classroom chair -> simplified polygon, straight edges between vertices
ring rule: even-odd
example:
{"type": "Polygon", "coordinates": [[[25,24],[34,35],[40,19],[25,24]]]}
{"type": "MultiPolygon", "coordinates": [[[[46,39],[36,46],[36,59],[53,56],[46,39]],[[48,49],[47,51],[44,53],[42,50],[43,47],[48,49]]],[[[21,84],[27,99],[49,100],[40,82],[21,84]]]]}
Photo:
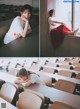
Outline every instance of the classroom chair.
{"type": "Polygon", "coordinates": [[[21,93],[20,93],[18,101],[18,103],[17,107],[20,109],[44,109],[42,108],[43,106],[43,100],[41,99],[42,98],[33,93],[26,90],[27,91],[25,91],[21,93]]]}
{"type": "Polygon", "coordinates": [[[7,102],[11,103],[16,93],[17,89],[13,84],[7,82],[3,84],[0,91],[0,97],[1,97],[7,101],[7,102]]]}
{"type": "Polygon", "coordinates": [[[56,74],[68,77],[72,77],[72,72],[70,72],[65,70],[61,70],[56,74]]]}
{"type": "Polygon", "coordinates": [[[80,73],[76,75],[76,79],[80,79],[80,73]]]}
{"type": "Polygon", "coordinates": [[[59,79],[56,83],[55,82],[54,88],[64,91],[70,93],[74,93],[76,88],[76,84],[66,80],[59,79]]]}
{"type": "Polygon", "coordinates": [[[52,73],[53,74],[54,73],[54,69],[53,68],[49,68],[45,67],[43,68],[43,72],[52,73]]]}

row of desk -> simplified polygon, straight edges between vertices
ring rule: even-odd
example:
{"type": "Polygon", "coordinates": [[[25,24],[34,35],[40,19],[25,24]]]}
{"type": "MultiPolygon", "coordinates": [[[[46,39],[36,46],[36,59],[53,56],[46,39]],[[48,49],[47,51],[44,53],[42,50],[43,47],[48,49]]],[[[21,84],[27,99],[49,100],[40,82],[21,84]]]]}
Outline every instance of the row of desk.
{"type": "Polygon", "coordinates": [[[50,72],[50,74],[42,71],[38,71],[31,69],[27,68],[25,69],[31,72],[33,72],[37,74],[47,76],[53,78],[55,78],[57,80],[61,79],[73,82],[74,83],[80,84],[80,80],[73,78],[71,78],[59,75],[55,74],[51,74],[50,72]]]}
{"type": "MultiPolygon", "coordinates": [[[[78,109],[79,109],[80,105],[80,96],[71,94],[63,91],[61,91],[57,89],[48,87],[48,86],[37,84],[35,84],[30,86],[26,88],[25,89],[25,90],[28,89],[35,91],[42,94],[47,97],[48,97],[53,101],[59,101],[73,106],[78,109]]],[[[6,73],[0,72],[0,79],[1,79],[14,84],[14,82],[16,79],[16,77],[6,73]]]]}
{"type": "MultiPolygon", "coordinates": [[[[35,84],[36,85],[32,85],[27,88],[28,89],[35,91],[42,94],[47,97],[48,97],[53,101],[59,101],[65,103],[74,107],[77,109],[80,109],[80,96],[75,95],[62,91],[58,90],[54,88],[51,88],[47,86],[43,85],[35,84]]],[[[26,88],[25,89],[26,91],[26,88]]]]}

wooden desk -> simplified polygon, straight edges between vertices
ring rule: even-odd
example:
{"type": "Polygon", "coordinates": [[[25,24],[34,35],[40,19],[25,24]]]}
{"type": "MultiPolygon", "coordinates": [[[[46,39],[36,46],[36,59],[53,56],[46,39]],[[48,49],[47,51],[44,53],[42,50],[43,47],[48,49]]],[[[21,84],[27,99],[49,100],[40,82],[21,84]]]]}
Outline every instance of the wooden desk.
{"type": "Polygon", "coordinates": [[[18,108],[9,103],[0,97],[0,109],[18,109],[18,108]],[[2,103],[6,104],[6,108],[1,108],[2,103]]]}
{"type": "Polygon", "coordinates": [[[7,73],[1,72],[0,70],[0,79],[5,80],[3,81],[9,82],[14,84],[14,81],[18,78],[7,73]]]}
{"type": "Polygon", "coordinates": [[[66,71],[64,70],[71,72],[76,72],[74,73],[79,74],[80,72],[78,71],[66,69],[65,68],[55,67],[45,65],[42,67],[47,67],[51,68],[56,69],[59,71],[59,70],[63,70],[66,71]]]}
{"type": "Polygon", "coordinates": [[[52,78],[55,78],[57,80],[61,79],[73,82],[74,83],[80,84],[80,80],[73,78],[71,78],[59,75],[55,74],[47,73],[42,71],[38,71],[31,69],[26,68],[26,70],[33,72],[35,72],[37,74],[48,76],[52,78]]]}
{"type": "MultiPolygon", "coordinates": [[[[40,66],[44,68],[47,67],[48,68],[52,68],[58,70],[58,71],[61,70],[72,72],[76,72],[74,73],[79,74],[80,72],[78,71],[68,69],[64,68],[56,67],[56,64],[54,64],[55,66],[44,65],[38,64],[36,65],[40,66]]],[[[71,66],[72,66],[72,65],[71,64],[71,66]]],[[[73,67],[74,67],[74,66],[73,65],[73,67]]]]}
{"type": "MultiPolygon", "coordinates": [[[[47,97],[48,97],[53,101],[59,101],[65,103],[74,107],[78,109],[80,109],[80,96],[75,95],[62,91],[58,90],[54,88],[51,88],[47,86],[43,85],[35,84],[36,85],[32,85],[27,88],[28,89],[35,91],[42,94],[47,97]]],[[[26,91],[26,88],[25,89],[26,91]]]]}
{"type": "Polygon", "coordinates": [[[13,41],[6,45],[1,48],[0,49],[0,56],[3,57],[35,57],[39,56],[39,30],[38,26],[34,28],[31,34],[30,33],[27,37],[23,38],[20,38],[13,41]]]}

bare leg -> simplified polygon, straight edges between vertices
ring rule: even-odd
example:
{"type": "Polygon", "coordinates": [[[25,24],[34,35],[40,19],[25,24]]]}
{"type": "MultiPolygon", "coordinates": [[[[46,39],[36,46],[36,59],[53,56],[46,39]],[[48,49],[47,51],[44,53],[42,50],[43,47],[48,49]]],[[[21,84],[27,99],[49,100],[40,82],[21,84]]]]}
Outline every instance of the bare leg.
{"type": "Polygon", "coordinates": [[[67,32],[66,35],[75,35],[77,33],[78,29],[75,30],[71,32],[67,32]]]}

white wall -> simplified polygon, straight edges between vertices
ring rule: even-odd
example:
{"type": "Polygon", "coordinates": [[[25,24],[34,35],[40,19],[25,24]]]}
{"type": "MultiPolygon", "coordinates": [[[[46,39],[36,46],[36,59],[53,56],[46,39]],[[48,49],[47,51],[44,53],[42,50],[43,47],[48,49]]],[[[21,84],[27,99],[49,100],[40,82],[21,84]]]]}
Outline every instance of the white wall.
{"type": "Polygon", "coordinates": [[[80,3],[75,3],[75,9],[74,22],[74,26],[75,30],[77,28],[79,28],[79,34],[80,32],[80,3]]]}
{"type": "Polygon", "coordinates": [[[0,4],[6,4],[11,5],[9,4],[16,5],[21,5],[28,4],[32,5],[36,7],[39,7],[39,0],[0,0],[0,4]]]}
{"type": "Polygon", "coordinates": [[[48,3],[47,9],[48,11],[54,8],[53,4],[53,0],[47,0],[47,5],[48,3]]]}
{"type": "Polygon", "coordinates": [[[56,15],[57,19],[58,19],[63,22],[67,24],[66,25],[70,28],[71,28],[71,3],[66,3],[62,1],[64,0],[56,0],[56,5],[55,3],[56,7],[56,15]]]}
{"type": "Polygon", "coordinates": [[[64,3],[63,0],[47,0],[48,6],[47,7],[47,11],[49,11],[51,9],[55,9],[56,17],[56,18],[58,21],[62,21],[62,22],[66,23],[66,24],[70,29],[71,25],[71,17],[70,19],[71,15],[70,16],[71,12],[71,3],[64,3]]]}

